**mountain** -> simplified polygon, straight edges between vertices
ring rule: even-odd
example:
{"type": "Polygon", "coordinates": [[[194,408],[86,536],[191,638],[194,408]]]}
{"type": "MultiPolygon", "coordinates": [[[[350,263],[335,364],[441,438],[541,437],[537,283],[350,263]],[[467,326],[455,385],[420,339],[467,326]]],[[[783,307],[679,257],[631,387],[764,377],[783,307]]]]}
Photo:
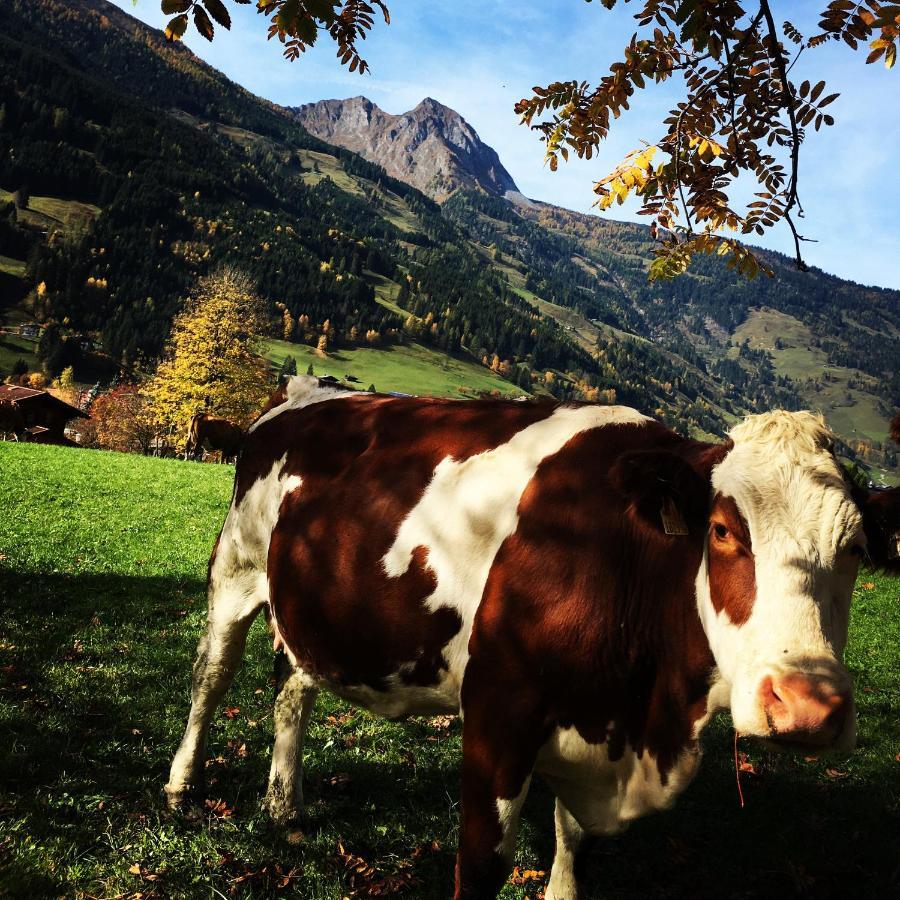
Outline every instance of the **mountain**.
{"type": "Polygon", "coordinates": [[[297,120],[312,134],[332,144],[346,148],[383,167],[388,174],[413,186],[435,199],[442,200],[461,187],[478,187],[492,194],[518,193],[518,189],[494,150],[482,142],[478,135],[459,113],[430,98],[426,98],[410,111],[397,115],[388,114],[364,96],[343,100],[325,100],[289,109],[297,120]]]}
{"type": "MultiPolygon", "coordinates": [[[[225,264],[245,271],[267,303],[280,354],[302,355],[325,335],[336,366],[344,351],[383,350],[384,365],[414,355],[448,371],[464,362],[509,391],[633,405],[692,435],[719,434],[744,413],[778,406],[821,408],[844,441],[846,455],[883,467],[896,466],[896,453],[886,441],[889,415],[900,403],[900,292],[858,286],[821,272],[799,273],[779,254],[766,254],[777,278],[745,282],[714,258],[703,258],[675,282],[648,284],[645,273],[654,247],[647,228],[515,199],[515,183],[459,115],[429,100],[405,116],[388,117],[366,100],[314,104],[324,120],[378,122],[387,147],[410,146],[416,165],[386,170],[392,159],[372,159],[310,132],[294,112],[255,97],[194,56],[103,0],[5,0],[0,6],[0,321],[40,325],[39,362],[53,375],[72,364],[80,381],[108,378],[120,368],[139,378],[160,356],[172,319],[198,277],[225,264]],[[25,209],[10,201],[24,187],[31,196],[25,209]],[[441,204],[407,180],[424,179],[441,204]]],[[[0,335],[0,375],[7,374],[22,346],[0,335]]]]}

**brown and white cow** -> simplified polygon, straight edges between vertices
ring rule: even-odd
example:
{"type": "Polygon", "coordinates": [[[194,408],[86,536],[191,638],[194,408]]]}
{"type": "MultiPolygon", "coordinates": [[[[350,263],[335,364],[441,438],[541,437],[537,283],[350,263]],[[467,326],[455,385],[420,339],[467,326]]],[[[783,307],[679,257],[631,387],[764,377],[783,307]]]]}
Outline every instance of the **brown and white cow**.
{"type": "Polygon", "coordinates": [[[693,777],[700,759],[698,733],[716,709],[730,709],[738,732],[810,751],[854,746],[855,716],[851,684],[842,662],[852,589],[869,530],[882,536],[900,529],[900,498],[895,494],[869,522],[864,495],[855,502],[831,451],[831,437],[818,416],[780,411],[748,418],[720,445],[687,440],[630,408],[587,405],[396,398],[343,390],[295,377],[251,428],[238,466],[233,500],[210,564],[208,629],[197,653],[190,718],[166,788],[172,807],[180,806],[202,779],[204,740],[213,714],[238,667],[250,622],[264,608],[290,662],[276,702],[275,738],[267,803],[276,819],[290,819],[302,811],[301,766],[303,733],[320,687],[388,717],[461,712],[463,718],[462,803],[456,898],[493,896],[502,884],[514,853],[518,816],[534,772],[555,791],[557,847],[547,897],[575,898],[574,853],[584,833],[612,834],[638,816],[668,806],[693,777]]]}

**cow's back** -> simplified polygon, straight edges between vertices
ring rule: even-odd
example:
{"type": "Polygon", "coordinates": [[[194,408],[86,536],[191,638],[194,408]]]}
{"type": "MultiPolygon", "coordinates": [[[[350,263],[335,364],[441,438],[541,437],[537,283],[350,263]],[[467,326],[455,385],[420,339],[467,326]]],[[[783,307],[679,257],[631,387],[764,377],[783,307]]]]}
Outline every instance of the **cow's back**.
{"type": "Polygon", "coordinates": [[[225,531],[258,548],[253,555],[260,567],[267,533],[271,534],[265,562],[273,614],[286,646],[299,666],[346,697],[388,715],[456,710],[473,621],[499,548],[517,530],[520,499],[543,462],[561,451],[578,433],[613,423],[641,424],[648,420],[626,408],[508,401],[455,401],[333,393],[321,402],[277,408],[251,430],[238,470],[234,504],[225,531]]]}

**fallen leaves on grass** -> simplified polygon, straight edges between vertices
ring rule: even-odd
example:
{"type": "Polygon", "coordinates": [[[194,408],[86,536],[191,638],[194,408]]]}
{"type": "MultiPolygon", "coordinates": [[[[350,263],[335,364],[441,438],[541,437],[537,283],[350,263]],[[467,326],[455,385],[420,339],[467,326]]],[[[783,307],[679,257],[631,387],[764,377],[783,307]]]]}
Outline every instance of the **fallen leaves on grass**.
{"type": "Polygon", "coordinates": [[[219,868],[224,868],[229,876],[229,893],[233,895],[238,894],[240,885],[245,885],[253,890],[259,889],[259,893],[270,894],[277,890],[284,890],[300,877],[301,870],[295,867],[289,868],[280,862],[270,861],[253,865],[237,858],[230,853],[224,851],[216,863],[219,868]]]}
{"type": "Polygon", "coordinates": [[[345,790],[352,780],[351,776],[345,772],[341,772],[325,779],[326,784],[338,790],[345,790]]]}
{"type": "Polygon", "coordinates": [[[332,727],[341,727],[352,722],[355,717],[355,713],[351,713],[344,713],[338,716],[328,715],[325,720],[328,725],[332,727]]]}
{"type": "Polygon", "coordinates": [[[224,714],[228,719],[234,719],[240,712],[240,707],[234,706],[225,707],[224,714]]]}
{"type": "Polygon", "coordinates": [[[522,869],[515,866],[509,880],[511,884],[519,886],[525,885],[536,882],[542,882],[546,876],[546,872],[542,870],[522,869]]]}
{"type": "Polygon", "coordinates": [[[861,587],[865,590],[873,590],[876,586],[874,582],[869,581],[861,584],[861,587]]]}
{"type": "Polygon", "coordinates": [[[740,773],[744,774],[755,775],[759,774],[756,767],[745,752],[738,752],[738,768],[740,773]]]}
{"type": "Polygon", "coordinates": [[[150,882],[160,881],[161,875],[153,872],[140,864],[134,864],[128,868],[129,873],[138,876],[143,880],[150,882]]]}
{"type": "Polygon", "coordinates": [[[376,860],[376,864],[371,864],[361,856],[347,851],[342,843],[338,842],[338,860],[344,868],[348,897],[383,897],[402,892],[418,885],[420,881],[413,872],[414,863],[412,859],[392,859],[388,862],[376,860]],[[392,871],[381,871],[389,865],[392,871]]]}
{"type": "Polygon", "coordinates": [[[456,717],[448,715],[441,715],[429,719],[428,724],[435,733],[426,736],[426,740],[430,742],[436,742],[448,736],[456,717]]]}
{"type": "Polygon", "coordinates": [[[429,719],[428,724],[433,728],[437,730],[447,731],[456,719],[456,716],[448,715],[440,715],[429,719]]]}
{"type": "Polygon", "coordinates": [[[79,658],[84,652],[84,647],[83,643],[80,639],[76,639],[71,647],[62,655],[61,660],[68,662],[72,662],[79,658]]]}
{"type": "Polygon", "coordinates": [[[845,778],[849,776],[849,772],[844,771],[831,767],[826,768],[824,773],[828,778],[835,779],[841,779],[845,778]]]}
{"type": "Polygon", "coordinates": [[[412,860],[418,860],[426,856],[440,852],[442,846],[440,841],[435,839],[429,844],[425,844],[417,846],[412,854],[412,860]]]}
{"type": "Polygon", "coordinates": [[[234,809],[228,806],[223,799],[216,800],[206,799],[204,802],[204,807],[210,815],[216,818],[228,818],[234,815],[234,809]]]}

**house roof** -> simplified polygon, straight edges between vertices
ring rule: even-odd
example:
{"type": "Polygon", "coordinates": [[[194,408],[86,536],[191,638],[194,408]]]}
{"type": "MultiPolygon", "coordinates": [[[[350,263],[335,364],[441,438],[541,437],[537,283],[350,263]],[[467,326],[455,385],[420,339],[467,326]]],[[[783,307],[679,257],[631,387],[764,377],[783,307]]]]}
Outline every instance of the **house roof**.
{"type": "Polygon", "coordinates": [[[64,408],[69,418],[80,417],[89,419],[89,415],[73,405],[65,402],[46,391],[15,385],[0,384],[0,401],[7,400],[19,404],[34,402],[42,402],[64,408]]]}
{"type": "Polygon", "coordinates": [[[26,387],[17,385],[3,384],[0,387],[0,400],[8,400],[14,402],[35,396],[46,392],[26,387]]]}

